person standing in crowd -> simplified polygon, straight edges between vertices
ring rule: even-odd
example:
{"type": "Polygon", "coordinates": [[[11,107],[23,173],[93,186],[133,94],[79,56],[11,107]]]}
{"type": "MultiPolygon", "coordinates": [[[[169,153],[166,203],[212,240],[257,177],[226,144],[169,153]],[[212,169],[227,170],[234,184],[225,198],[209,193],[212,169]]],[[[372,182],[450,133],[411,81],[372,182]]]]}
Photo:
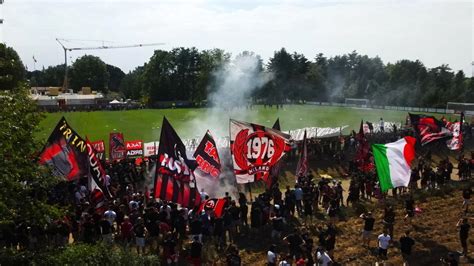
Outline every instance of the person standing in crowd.
{"type": "Polygon", "coordinates": [[[362,233],[363,245],[366,245],[368,249],[369,247],[370,249],[370,243],[372,236],[372,232],[374,227],[375,219],[372,217],[372,213],[370,212],[365,213],[360,215],[360,219],[361,217],[364,221],[364,225],[362,233]]]}
{"type": "Polygon", "coordinates": [[[297,228],[294,228],[292,233],[284,238],[283,240],[288,243],[289,249],[289,254],[291,259],[298,257],[301,253],[301,247],[304,243],[304,241],[299,234],[297,228]]]}
{"type": "Polygon", "coordinates": [[[332,264],[333,262],[333,261],[329,255],[322,247],[318,247],[316,251],[316,257],[317,261],[316,265],[321,266],[328,266],[332,264]]]}
{"type": "Polygon", "coordinates": [[[460,240],[462,247],[462,254],[463,256],[467,256],[468,252],[468,239],[470,228],[471,227],[468,221],[468,218],[463,218],[459,220],[456,226],[459,228],[459,234],[460,240]]]}
{"type": "Polygon", "coordinates": [[[388,255],[388,252],[387,252],[392,238],[388,234],[386,230],[384,230],[383,233],[378,236],[378,247],[379,247],[378,251],[379,257],[383,260],[387,260],[388,255]]]}
{"type": "Polygon", "coordinates": [[[201,262],[202,250],[202,244],[197,237],[194,237],[192,243],[191,243],[189,260],[190,264],[194,266],[199,266],[203,263],[201,262]]]}
{"type": "Polygon", "coordinates": [[[414,217],[415,213],[414,209],[415,209],[414,205],[415,203],[413,198],[411,194],[409,194],[406,199],[405,202],[405,209],[406,211],[405,220],[408,220],[408,222],[411,226],[412,222],[412,218],[414,217]]]}
{"type": "Polygon", "coordinates": [[[267,252],[267,266],[276,266],[277,264],[278,257],[276,251],[276,245],[274,244],[272,244],[267,252]]]}
{"type": "Polygon", "coordinates": [[[294,194],[295,200],[297,212],[298,212],[298,216],[301,217],[303,216],[302,209],[303,191],[300,185],[298,184],[295,185],[294,194]]]}
{"type": "Polygon", "coordinates": [[[120,236],[123,246],[124,249],[128,251],[128,249],[132,241],[133,235],[133,225],[130,221],[129,217],[125,215],[124,220],[121,224],[120,229],[120,236]]]}
{"type": "Polygon", "coordinates": [[[394,227],[395,219],[395,213],[392,206],[387,206],[386,208],[385,206],[383,222],[384,226],[384,231],[388,231],[388,234],[393,238],[394,227]]]}
{"type": "Polygon", "coordinates": [[[133,229],[135,236],[136,244],[137,254],[142,255],[144,254],[145,248],[145,243],[146,229],[144,223],[143,218],[139,217],[137,220],[137,222],[133,229]]]}
{"type": "Polygon", "coordinates": [[[248,225],[247,217],[248,215],[248,210],[247,201],[246,197],[244,193],[240,192],[239,195],[239,205],[240,211],[241,225],[247,227],[248,225]]]}
{"type": "Polygon", "coordinates": [[[409,230],[406,230],[404,236],[401,237],[399,241],[400,243],[400,248],[404,264],[402,265],[406,266],[410,265],[409,264],[410,257],[412,252],[412,248],[415,244],[415,241],[409,236],[410,232],[409,230]]]}
{"type": "Polygon", "coordinates": [[[383,118],[380,118],[379,123],[379,128],[381,133],[382,133],[386,132],[384,130],[385,127],[383,118]]]}

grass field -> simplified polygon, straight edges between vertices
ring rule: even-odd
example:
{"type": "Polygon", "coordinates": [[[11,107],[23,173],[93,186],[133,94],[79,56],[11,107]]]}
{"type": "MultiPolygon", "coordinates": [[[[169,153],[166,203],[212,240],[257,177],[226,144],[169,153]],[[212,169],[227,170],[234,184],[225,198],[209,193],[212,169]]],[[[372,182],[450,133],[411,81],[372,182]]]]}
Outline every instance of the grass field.
{"type": "Polygon", "coordinates": [[[82,136],[87,136],[92,140],[104,139],[107,143],[109,133],[115,131],[124,133],[124,139],[150,141],[159,140],[160,130],[163,116],[166,116],[181,137],[185,138],[202,137],[208,128],[216,136],[223,136],[228,135],[229,118],[258,123],[268,126],[272,126],[275,120],[279,117],[282,130],[288,130],[305,127],[337,127],[346,125],[350,126],[345,133],[349,133],[349,129],[358,129],[361,120],[378,121],[382,116],[385,121],[398,122],[404,121],[407,113],[403,111],[380,110],[304,105],[289,105],[282,109],[268,108],[257,106],[250,110],[242,109],[228,111],[213,109],[153,109],[122,111],[73,112],[63,113],[49,113],[40,124],[40,130],[37,135],[41,140],[46,140],[59,119],[64,116],[72,127],[82,136]]]}

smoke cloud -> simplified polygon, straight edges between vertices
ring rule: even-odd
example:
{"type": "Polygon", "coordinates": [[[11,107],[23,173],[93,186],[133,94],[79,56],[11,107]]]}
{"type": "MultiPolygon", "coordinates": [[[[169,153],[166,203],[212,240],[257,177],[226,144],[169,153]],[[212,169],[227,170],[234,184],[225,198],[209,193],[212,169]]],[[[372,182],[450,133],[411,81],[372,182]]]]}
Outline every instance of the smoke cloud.
{"type": "MultiPolygon", "coordinates": [[[[252,53],[242,53],[230,62],[226,63],[214,71],[212,86],[208,88],[208,103],[210,107],[204,116],[193,121],[191,125],[200,139],[208,129],[214,138],[221,137],[229,137],[229,126],[228,122],[230,118],[234,118],[244,120],[251,120],[251,97],[257,90],[261,88],[273,78],[271,73],[263,72],[260,58],[252,53]]],[[[220,180],[218,184],[204,180],[209,177],[196,177],[199,189],[202,189],[212,197],[223,197],[225,192],[229,192],[235,200],[238,195],[237,187],[235,181],[230,152],[228,148],[219,149],[219,153],[222,165],[220,180]]]]}

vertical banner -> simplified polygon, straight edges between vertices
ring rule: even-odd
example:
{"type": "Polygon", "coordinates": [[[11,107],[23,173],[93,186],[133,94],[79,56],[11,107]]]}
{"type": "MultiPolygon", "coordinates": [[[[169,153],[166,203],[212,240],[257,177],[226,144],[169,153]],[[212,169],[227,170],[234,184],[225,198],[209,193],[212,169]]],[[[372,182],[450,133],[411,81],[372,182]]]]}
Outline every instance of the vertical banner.
{"type": "Polygon", "coordinates": [[[137,141],[126,141],[127,158],[133,158],[142,157],[143,155],[143,141],[139,140],[135,140],[137,141]]]}
{"type": "Polygon", "coordinates": [[[95,151],[95,155],[98,159],[102,161],[105,160],[105,143],[103,140],[99,140],[97,141],[91,142],[91,144],[95,151]]]}
{"type": "Polygon", "coordinates": [[[126,155],[126,147],[124,141],[123,134],[121,133],[110,133],[109,142],[109,152],[110,160],[120,160],[125,159],[126,155]]]}

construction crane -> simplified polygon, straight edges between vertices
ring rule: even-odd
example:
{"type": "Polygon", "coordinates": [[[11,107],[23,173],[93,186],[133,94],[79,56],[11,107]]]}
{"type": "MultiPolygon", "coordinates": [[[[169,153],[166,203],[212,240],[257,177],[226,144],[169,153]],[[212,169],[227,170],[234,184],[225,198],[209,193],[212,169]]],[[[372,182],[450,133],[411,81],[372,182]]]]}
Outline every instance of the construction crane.
{"type": "Polygon", "coordinates": [[[63,87],[63,91],[66,91],[68,86],[68,79],[67,56],[67,52],[83,50],[97,50],[110,49],[131,48],[145,47],[152,46],[157,46],[166,44],[164,43],[155,43],[137,44],[125,45],[113,46],[105,45],[103,40],[102,42],[102,46],[94,47],[66,47],[63,42],[67,42],[72,40],[56,38],[56,40],[64,50],[65,68],[65,73],[63,87]]]}

